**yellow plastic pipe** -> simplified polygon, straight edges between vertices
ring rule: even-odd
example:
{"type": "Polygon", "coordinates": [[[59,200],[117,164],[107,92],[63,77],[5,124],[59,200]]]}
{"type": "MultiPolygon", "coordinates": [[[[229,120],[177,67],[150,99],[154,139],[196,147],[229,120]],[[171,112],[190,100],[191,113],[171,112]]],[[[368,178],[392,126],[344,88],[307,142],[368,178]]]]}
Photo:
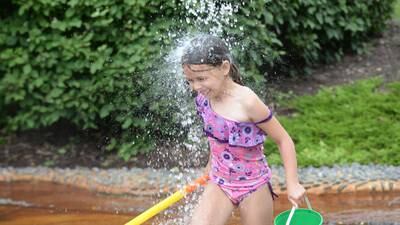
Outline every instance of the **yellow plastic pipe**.
{"type": "Polygon", "coordinates": [[[151,218],[175,203],[181,199],[187,194],[193,192],[197,187],[201,185],[205,185],[208,179],[209,179],[208,174],[197,179],[196,180],[194,184],[187,185],[187,186],[182,189],[177,191],[172,195],[160,202],[155,205],[144,212],[127,223],[124,225],[140,225],[142,224],[151,218]]]}
{"type": "Polygon", "coordinates": [[[160,212],[164,210],[184,197],[184,195],[181,190],[179,190],[169,197],[150,208],[132,220],[125,224],[126,225],[139,225],[145,222],[160,212]]]}

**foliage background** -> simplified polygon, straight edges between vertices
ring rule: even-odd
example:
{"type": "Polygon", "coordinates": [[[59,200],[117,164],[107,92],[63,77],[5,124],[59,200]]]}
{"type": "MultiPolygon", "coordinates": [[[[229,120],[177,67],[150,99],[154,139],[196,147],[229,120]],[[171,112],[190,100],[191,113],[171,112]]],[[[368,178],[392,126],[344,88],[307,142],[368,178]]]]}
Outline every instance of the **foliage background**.
{"type": "MultiPolygon", "coordinates": [[[[154,148],[154,140],[161,140],[173,137],[178,139],[186,137],[177,118],[172,117],[167,108],[170,104],[156,99],[148,90],[152,83],[150,73],[159,65],[162,58],[173,46],[175,36],[164,35],[175,31],[182,36],[193,30],[207,32],[212,24],[196,27],[186,22],[186,11],[181,1],[122,0],[118,1],[98,0],[94,1],[60,0],[14,0],[5,2],[0,11],[1,25],[0,30],[0,123],[3,131],[12,132],[44,128],[59,123],[67,123],[107,138],[104,142],[110,150],[117,150],[122,157],[127,158],[133,155],[150,151],[154,148]]],[[[370,1],[319,0],[273,1],[255,0],[242,3],[235,15],[237,26],[243,29],[226,27],[221,34],[239,43],[241,48],[234,49],[247,81],[261,83],[271,74],[290,75],[307,73],[313,66],[340,59],[345,52],[363,52],[366,41],[384,30],[393,8],[394,0],[370,1]]],[[[220,7],[225,1],[215,1],[216,8],[220,7]]]]}

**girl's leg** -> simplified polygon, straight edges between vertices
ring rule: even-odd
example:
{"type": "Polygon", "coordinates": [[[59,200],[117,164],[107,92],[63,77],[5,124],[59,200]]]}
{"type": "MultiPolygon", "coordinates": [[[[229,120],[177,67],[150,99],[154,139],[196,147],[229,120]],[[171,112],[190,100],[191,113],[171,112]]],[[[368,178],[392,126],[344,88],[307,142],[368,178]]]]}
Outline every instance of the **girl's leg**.
{"type": "Polygon", "coordinates": [[[240,213],[241,218],[243,225],[273,225],[273,201],[271,193],[267,184],[265,184],[256,191],[245,198],[239,205],[240,213]]]}
{"type": "Polygon", "coordinates": [[[191,225],[224,225],[231,215],[234,208],[234,206],[230,200],[220,188],[216,184],[209,182],[206,187],[201,197],[199,202],[194,211],[193,216],[191,220],[191,225]]]}

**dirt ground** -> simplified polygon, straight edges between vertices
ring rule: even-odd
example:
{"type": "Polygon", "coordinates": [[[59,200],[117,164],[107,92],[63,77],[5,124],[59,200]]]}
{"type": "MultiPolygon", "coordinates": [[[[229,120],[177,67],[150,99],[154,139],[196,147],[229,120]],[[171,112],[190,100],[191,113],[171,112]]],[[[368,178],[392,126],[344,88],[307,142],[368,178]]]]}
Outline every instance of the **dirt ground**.
{"type": "MultiPolygon", "coordinates": [[[[41,165],[51,167],[73,167],[78,166],[108,168],[113,167],[148,167],[151,159],[157,157],[157,153],[152,153],[148,155],[135,157],[128,161],[124,161],[114,154],[106,151],[103,143],[99,142],[94,142],[87,131],[80,131],[62,124],[50,128],[34,131],[24,132],[5,137],[0,132],[0,167],[12,166],[16,167],[37,166],[41,165]]],[[[312,74],[308,76],[296,79],[282,78],[274,81],[270,84],[271,88],[284,92],[292,92],[297,95],[308,94],[313,94],[322,87],[350,83],[356,80],[379,75],[383,76],[387,81],[396,80],[400,80],[400,23],[392,22],[383,36],[371,42],[368,53],[363,55],[347,55],[341,62],[316,68],[312,74]]],[[[167,159],[157,164],[169,167],[175,167],[176,162],[167,159]]]]}

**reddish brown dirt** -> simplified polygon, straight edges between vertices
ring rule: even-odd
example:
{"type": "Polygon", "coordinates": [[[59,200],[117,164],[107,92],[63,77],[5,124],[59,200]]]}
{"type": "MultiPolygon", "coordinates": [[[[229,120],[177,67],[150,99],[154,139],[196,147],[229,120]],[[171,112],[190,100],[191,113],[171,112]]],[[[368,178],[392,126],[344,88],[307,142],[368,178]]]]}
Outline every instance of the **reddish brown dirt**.
{"type": "MultiPolygon", "coordinates": [[[[0,199],[11,199],[16,202],[23,201],[33,205],[26,207],[19,205],[12,205],[0,206],[0,225],[24,225],[39,224],[43,225],[60,224],[77,225],[102,224],[124,224],[138,214],[163,198],[128,196],[102,195],[85,190],[69,186],[43,182],[18,182],[8,183],[0,182],[0,199]]],[[[387,222],[392,223],[400,221],[400,193],[395,192],[391,193],[317,195],[308,195],[314,209],[322,214],[326,222],[334,222],[340,224],[359,224],[363,222],[382,223],[387,222]]],[[[291,207],[285,195],[281,195],[279,199],[274,202],[275,215],[291,207]]],[[[178,204],[172,207],[169,216],[158,216],[154,219],[159,223],[170,219],[179,218],[184,215],[175,215],[174,213],[183,214],[177,211],[178,204]]],[[[228,224],[229,225],[240,224],[240,215],[236,210],[228,224]]]]}

